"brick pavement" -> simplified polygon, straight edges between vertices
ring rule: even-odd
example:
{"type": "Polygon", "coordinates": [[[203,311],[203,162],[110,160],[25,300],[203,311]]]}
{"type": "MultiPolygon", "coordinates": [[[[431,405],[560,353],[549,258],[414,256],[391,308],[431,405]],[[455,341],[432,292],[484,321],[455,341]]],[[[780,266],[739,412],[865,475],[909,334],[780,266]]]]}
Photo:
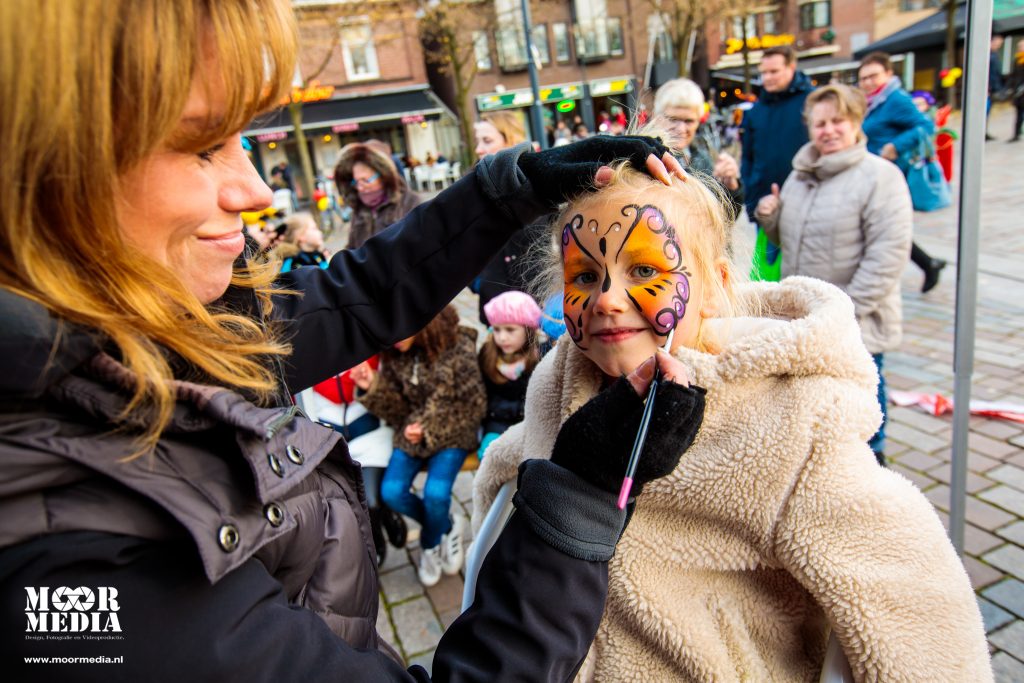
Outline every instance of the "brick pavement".
{"type": "MultiPolygon", "coordinates": [[[[964,565],[976,590],[989,639],[997,682],[1024,681],[1024,424],[973,417],[970,422],[967,517],[964,565]]],[[[1024,270],[1019,267],[1024,251],[1024,195],[1020,191],[1018,168],[1024,159],[1024,143],[1008,144],[1013,110],[998,107],[992,113],[991,130],[1000,140],[986,144],[983,188],[974,398],[1024,403],[1024,270]]],[[[921,272],[909,264],[903,278],[905,340],[899,352],[887,354],[887,377],[892,388],[952,394],[956,243],[955,206],[931,214],[915,214],[915,240],[929,252],[950,262],[938,287],[926,295],[920,294],[921,272]]],[[[411,662],[428,665],[443,628],[458,614],[462,577],[444,577],[438,586],[424,591],[414,576],[418,545],[413,539],[405,551],[392,551],[382,571],[380,632],[411,662]]],[[[951,417],[933,417],[914,408],[892,408],[888,452],[894,468],[922,489],[946,523],[949,504],[951,417]]],[[[471,473],[462,473],[456,483],[455,498],[461,511],[471,513],[471,473]]],[[[476,306],[473,296],[466,291],[455,301],[465,322],[476,324],[476,306]]]]}

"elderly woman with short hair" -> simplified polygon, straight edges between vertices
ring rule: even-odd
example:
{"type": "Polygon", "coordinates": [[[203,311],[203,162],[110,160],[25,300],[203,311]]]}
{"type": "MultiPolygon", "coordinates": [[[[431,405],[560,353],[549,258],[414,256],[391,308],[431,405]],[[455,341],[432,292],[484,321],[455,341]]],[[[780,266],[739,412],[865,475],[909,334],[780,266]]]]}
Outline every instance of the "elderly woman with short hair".
{"type": "Polygon", "coordinates": [[[884,447],[887,395],[882,369],[884,352],[898,348],[902,334],[900,279],[910,253],[912,226],[912,206],[908,187],[899,169],[889,161],[868,152],[862,126],[867,105],[863,93],[844,85],[829,85],[813,91],[807,98],[804,112],[811,139],[793,158],[793,171],[780,189],[773,183],[772,194],[759,199],[755,216],[773,242],[780,245],[783,253],[782,276],[798,275],[819,278],[842,288],[853,301],[863,339],[879,370],[878,398],[883,416],[883,424],[869,442],[880,464],[884,464],[884,447]]]}
{"type": "Polygon", "coordinates": [[[663,120],[663,124],[670,135],[669,146],[679,152],[688,169],[715,177],[727,192],[734,209],[733,214],[737,215],[743,206],[744,192],[738,162],[729,153],[721,152],[716,155],[704,138],[696,135],[704,115],[705,97],[700,87],[690,79],[679,78],[667,82],[658,89],[654,104],[654,114],[663,120]]]}

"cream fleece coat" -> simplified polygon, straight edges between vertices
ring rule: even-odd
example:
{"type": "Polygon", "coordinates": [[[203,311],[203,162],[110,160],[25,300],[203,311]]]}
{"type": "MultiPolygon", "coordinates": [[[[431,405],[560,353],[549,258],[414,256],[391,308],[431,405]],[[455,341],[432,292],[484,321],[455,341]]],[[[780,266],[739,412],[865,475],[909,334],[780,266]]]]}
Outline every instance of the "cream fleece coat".
{"type": "MultiPolygon", "coordinates": [[[[966,574],[929,502],[907,479],[878,466],[866,443],[881,421],[875,395],[877,374],[860,336],[850,299],[831,284],[796,276],[779,283],[755,283],[744,288],[741,295],[761,304],[764,318],[718,321],[711,331],[722,350],[714,356],[681,347],[675,354],[688,368],[692,382],[707,389],[706,414],[698,437],[673,473],[646,486],[609,568],[610,584],[605,615],[580,677],[600,681],[817,681],[831,623],[859,681],[992,681],[992,674],[981,618],[966,574]]],[[[501,484],[515,478],[518,464],[526,458],[548,457],[561,423],[599,390],[602,373],[564,338],[536,369],[528,390],[525,419],[492,444],[474,482],[475,525],[479,525],[501,484]]]]}

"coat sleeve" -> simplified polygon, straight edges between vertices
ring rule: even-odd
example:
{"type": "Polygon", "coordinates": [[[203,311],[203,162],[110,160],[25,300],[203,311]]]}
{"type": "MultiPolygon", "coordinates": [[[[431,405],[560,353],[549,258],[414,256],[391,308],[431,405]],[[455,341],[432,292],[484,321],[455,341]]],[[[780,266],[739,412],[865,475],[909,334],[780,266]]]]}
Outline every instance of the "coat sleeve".
{"type": "Polygon", "coordinates": [[[433,374],[438,383],[419,416],[424,434],[424,441],[428,449],[433,452],[465,441],[465,434],[475,432],[486,412],[486,394],[475,354],[458,344],[452,351],[441,367],[433,374]]]}
{"type": "Polygon", "coordinates": [[[846,655],[857,681],[993,681],[981,617],[968,577],[928,500],[908,480],[878,465],[865,443],[833,442],[814,446],[777,521],[773,542],[777,559],[811,594],[824,611],[846,655]]]}
{"type": "Polygon", "coordinates": [[[289,389],[294,393],[353,366],[382,349],[421,330],[476,275],[499,248],[519,228],[546,211],[535,197],[515,162],[524,147],[501,152],[430,201],[420,205],[400,221],[367,240],[358,250],[343,250],[333,257],[327,269],[301,268],[282,275],[279,282],[286,289],[298,290],[302,296],[275,295],[271,315],[294,349],[284,368],[289,389]]]}
{"type": "Polygon", "coordinates": [[[886,162],[873,177],[875,185],[861,211],[861,226],[864,242],[864,250],[858,266],[845,290],[853,301],[858,318],[876,311],[880,301],[889,295],[898,284],[910,254],[912,234],[913,208],[907,184],[896,166],[886,162]]]}
{"type": "Polygon", "coordinates": [[[909,95],[904,94],[904,97],[892,97],[891,109],[888,113],[892,120],[893,125],[903,130],[890,141],[900,155],[916,149],[921,136],[930,137],[934,132],[934,123],[926,116],[917,109],[909,95]]]}

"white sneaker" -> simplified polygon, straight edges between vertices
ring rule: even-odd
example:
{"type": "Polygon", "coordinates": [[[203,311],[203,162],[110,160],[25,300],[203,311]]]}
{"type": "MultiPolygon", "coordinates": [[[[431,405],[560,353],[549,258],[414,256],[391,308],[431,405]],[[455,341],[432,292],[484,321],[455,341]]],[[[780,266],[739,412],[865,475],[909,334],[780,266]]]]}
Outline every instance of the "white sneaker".
{"type": "Polygon", "coordinates": [[[421,550],[418,572],[418,576],[421,583],[426,587],[431,587],[437,584],[440,579],[442,567],[441,554],[441,546],[435,546],[437,547],[421,550]]]}
{"type": "Polygon", "coordinates": [[[452,520],[452,527],[448,534],[443,535],[440,544],[442,569],[446,575],[454,575],[458,573],[463,565],[465,558],[463,539],[465,520],[461,514],[455,513],[452,520]]]}

